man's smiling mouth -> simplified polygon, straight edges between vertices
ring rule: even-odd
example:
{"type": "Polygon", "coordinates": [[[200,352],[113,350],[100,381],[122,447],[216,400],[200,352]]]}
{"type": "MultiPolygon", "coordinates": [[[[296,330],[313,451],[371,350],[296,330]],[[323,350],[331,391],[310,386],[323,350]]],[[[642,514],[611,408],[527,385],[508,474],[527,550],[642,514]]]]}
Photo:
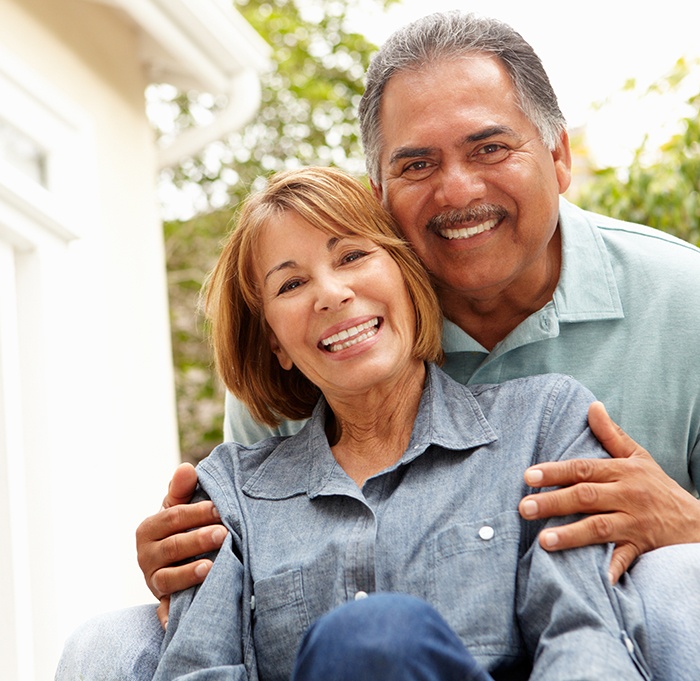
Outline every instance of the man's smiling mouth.
{"type": "Polygon", "coordinates": [[[450,210],[431,217],[426,226],[428,230],[448,240],[461,240],[470,238],[494,229],[508,214],[504,207],[493,204],[482,204],[471,208],[450,210]]]}
{"type": "Polygon", "coordinates": [[[373,336],[378,332],[380,324],[380,318],[376,317],[358,325],[348,328],[321,340],[321,345],[323,349],[331,353],[340,351],[359,343],[373,336]]]}
{"type": "Polygon", "coordinates": [[[499,223],[499,218],[493,218],[491,219],[470,227],[448,228],[438,230],[438,233],[443,237],[447,239],[467,239],[490,230],[499,223]]]}

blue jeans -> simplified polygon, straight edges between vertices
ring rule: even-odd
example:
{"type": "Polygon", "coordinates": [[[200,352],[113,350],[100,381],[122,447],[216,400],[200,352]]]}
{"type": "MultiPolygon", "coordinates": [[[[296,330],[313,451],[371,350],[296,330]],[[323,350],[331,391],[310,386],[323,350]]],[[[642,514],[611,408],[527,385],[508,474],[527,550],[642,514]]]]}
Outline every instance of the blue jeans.
{"type": "MultiPolygon", "coordinates": [[[[700,664],[700,643],[698,639],[700,628],[700,544],[665,547],[644,555],[633,568],[631,573],[637,587],[642,594],[647,615],[649,662],[655,681],[685,681],[696,678],[700,664]]],[[[155,613],[156,605],[133,608],[104,615],[89,621],[74,633],[66,644],[56,675],[56,681],[150,681],[158,661],[163,634],[155,613]]],[[[300,661],[305,652],[302,647],[300,661]]]]}
{"type": "Polygon", "coordinates": [[[493,681],[491,676],[477,664],[460,640],[433,607],[412,596],[383,593],[342,605],[319,619],[306,633],[299,650],[292,681],[392,681],[493,681]]]}

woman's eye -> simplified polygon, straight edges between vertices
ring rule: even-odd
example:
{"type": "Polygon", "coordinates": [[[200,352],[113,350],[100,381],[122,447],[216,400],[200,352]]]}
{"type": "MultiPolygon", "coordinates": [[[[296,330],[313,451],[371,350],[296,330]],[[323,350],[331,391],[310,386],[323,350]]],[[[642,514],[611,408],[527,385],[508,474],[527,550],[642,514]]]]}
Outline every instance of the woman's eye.
{"type": "Polygon", "coordinates": [[[343,256],[341,260],[342,264],[353,262],[358,260],[367,255],[367,252],[359,250],[353,251],[343,256]]]}
{"type": "Polygon", "coordinates": [[[301,280],[297,279],[294,279],[287,281],[280,287],[278,291],[278,295],[284,294],[284,293],[295,290],[297,288],[302,284],[301,280]]]}

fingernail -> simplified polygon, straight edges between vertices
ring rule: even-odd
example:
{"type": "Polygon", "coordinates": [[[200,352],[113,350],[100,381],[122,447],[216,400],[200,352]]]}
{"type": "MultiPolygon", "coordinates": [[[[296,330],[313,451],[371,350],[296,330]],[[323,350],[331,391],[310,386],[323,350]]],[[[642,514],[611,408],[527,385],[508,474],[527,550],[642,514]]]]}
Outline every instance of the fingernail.
{"type": "Polygon", "coordinates": [[[555,547],[559,543],[559,539],[557,533],[553,532],[545,532],[543,537],[545,545],[550,548],[555,547]]]}
{"type": "Polygon", "coordinates": [[[219,519],[220,519],[220,515],[217,508],[213,504],[212,509],[212,514],[214,518],[219,519]]]}
{"type": "Polygon", "coordinates": [[[543,479],[543,472],[538,469],[530,469],[525,472],[525,481],[531,485],[540,483],[543,479]]]}
{"type": "Polygon", "coordinates": [[[196,566],[194,571],[196,576],[199,578],[203,578],[207,575],[210,570],[211,564],[209,563],[201,563],[196,566]]]}
{"type": "Polygon", "coordinates": [[[532,500],[527,500],[522,503],[522,514],[527,517],[531,517],[536,515],[538,511],[538,505],[536,501],[532,500]]]}
{"type": "Polygon", "coordinates": [[[213,530],[211,537],[213,542],[217,544],[222,544],[226,535],[226,531],[220,527],[218,527],[213,530]]]}

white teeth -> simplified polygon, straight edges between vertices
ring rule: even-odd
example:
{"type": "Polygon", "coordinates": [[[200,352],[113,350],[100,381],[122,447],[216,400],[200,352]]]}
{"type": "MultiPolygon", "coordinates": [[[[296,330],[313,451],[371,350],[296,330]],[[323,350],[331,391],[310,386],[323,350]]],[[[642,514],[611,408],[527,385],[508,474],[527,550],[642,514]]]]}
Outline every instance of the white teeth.
{"type": "Polygon", "coordinates": [[[339,332],[320,341],[324,347],[332,352],[336,352],[363,341],[377,333],[379,320],[376,317],[364,323],[339,332]]]}
{"type": "Polygon", "coordinates": [[[448,239],[465,239],[490,230],[500,221],[496,218],[493,218],[475,226],[467,228],[465,227],[457,229],[448,229],[440,230],[440,235],[448,239]]]}

